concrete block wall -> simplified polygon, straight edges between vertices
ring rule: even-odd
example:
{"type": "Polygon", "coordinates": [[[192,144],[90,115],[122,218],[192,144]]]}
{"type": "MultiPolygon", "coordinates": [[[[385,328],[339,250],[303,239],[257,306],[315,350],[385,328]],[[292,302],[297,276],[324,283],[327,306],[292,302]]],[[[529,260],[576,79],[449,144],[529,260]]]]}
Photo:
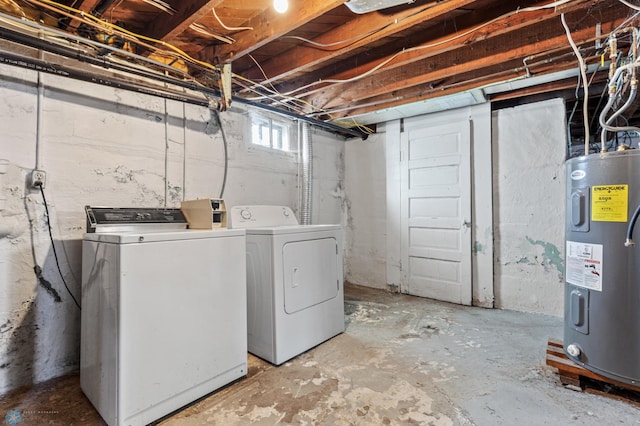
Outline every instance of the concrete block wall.
{"type": "MultiPolygon", "coordinates": [[[[0,199],[5,198],[4,209],[0,211],[0,394],[18,386],[38,382],[77,370],[79,363],[79,312],[64,287],[56,266],[48,233],[44,203],[41,193],[28,187],[28,177],[36,164],[48,174],[45,191],[61,271],[72,293],[80,300],[81,260],[81,241],[85,228],[84,205],[178,207],[182,199],[219,197],[224,173],[223,143],[217,120],[209,109],[41,74],[42,88],[38,97],[37,73],[17,68],[0,66],[0,159],[7,159],[6,173],[0,174],[0,199]],[[35,264],[43,269],[39,279],[34,272],[35,264]]],[[[288,205],[298,212],[298,158],[296,154],[281,153],[250,146],[248,139],[248,115],[245,107],[235,107],[220,115],[228,142],[228,173],[224,198],[228,207],[241,204],[269,204],[288,205]]],[[[344,140],[320,131],[312,136],[318,156],[314,164],[314,189],[315,223],[340,223],[343,217],[341,191],[343,184],[344,140]]]]}

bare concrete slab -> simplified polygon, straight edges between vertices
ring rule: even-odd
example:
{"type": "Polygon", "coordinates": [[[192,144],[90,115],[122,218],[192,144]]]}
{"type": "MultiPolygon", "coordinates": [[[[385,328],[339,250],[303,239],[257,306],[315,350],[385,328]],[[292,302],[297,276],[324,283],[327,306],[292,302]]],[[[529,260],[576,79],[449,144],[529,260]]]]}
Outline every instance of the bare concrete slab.
{"type": "MultiPolygon", "coordinates": [[[[278,367],[250,355],[248,376],[208,396],[159,422],[162,426],[193,425],[270,425],[281,424],[312,425],[546,425],[640,425],[640,409],[631,403],[596,395],[573,391],[562,386],[554,370],[545,365],[545,349],[549,337],[562,338],[562,318],[543,315],[465,307],[355,286],[347,286],[345,296],[346,332],[278,367]]],[[[48,424],[100,424],[100,419],[78,389],[77,376],[51,384],[11,394],[1,400],[0,407],[5,410],[41,410],[54,409],[59,413],[47,415],[48,424]]]]}

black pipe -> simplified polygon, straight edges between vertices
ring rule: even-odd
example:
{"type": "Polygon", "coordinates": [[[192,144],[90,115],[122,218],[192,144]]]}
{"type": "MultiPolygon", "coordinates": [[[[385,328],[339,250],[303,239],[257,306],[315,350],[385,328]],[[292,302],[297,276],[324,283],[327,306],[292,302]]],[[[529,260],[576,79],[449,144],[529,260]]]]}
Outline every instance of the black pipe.
{"type": "MultiPolygon", "coordinates": [[[[112,69],[170,84],[201,93],[206,96],[221,97],[219,90],[206,87],[192,81],[180,80],[167,76],[129,67],[125,65],[113,62],[104,56],[98,58],[90,56],[75,49],[55,44],[0,26],[0,37],[13,42],[82,62],[108,69],[112,69]]],[[[33,69],[38,71],[56,74],[104,85],[162,97],[169,99],[179,100],[180,95],[166,96],[159,95],[161,91],[137,86],[132,84],[120,81],[115,78],[97,77],[85,72],[73,70],[72,68],[59,65],[54,66],[43,61],[2,52],[3,57],[2,62],[12,65],[33,69]]],[[[369,134],[357,128],[346,128],[330,123],[317,120],[285,110],[262,104],[239,97],[233,96],[232,101],[269,111],[295,119],[307,122],[312,125],[346,136],[357,137],[366,140],[369,134]]],[[[204,101],[199,101],[204,105],[209,103],[204,101]]],[[[186,100],[183,102],[195,103],[186,100]]]]}
{"type": "Polygon", "coordinates": [[[196,105],[208,107],[210,103],[205,100],[192,98],[177,94],[173,94],[167,91],[159,91],[149,87],[138,84],[133,84],[115,79],[110,79],[103,77],[99,77],[94,74],[58,65],[52,65],[44,61],[32,58],[27,58],[0,51],[0,63],[11,65],[36,71],[43,72],[60,76],[116,88],[186,103],[196,105]]]}
{"type": "Polygon", "coordinates": [[[640,215],[640,205],[638,205],[632,216],[632,218],[628,226],[625,245],[627,247],[633,246],[634,244],[632,240],[632,236],[635,226],[637,220],[640,215]]]}

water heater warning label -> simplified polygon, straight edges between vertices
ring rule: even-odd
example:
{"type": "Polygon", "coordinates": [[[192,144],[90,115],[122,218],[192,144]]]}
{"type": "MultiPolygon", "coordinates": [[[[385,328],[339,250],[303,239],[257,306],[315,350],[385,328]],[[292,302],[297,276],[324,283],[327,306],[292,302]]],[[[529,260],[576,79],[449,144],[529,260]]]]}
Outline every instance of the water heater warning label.
{"type": "Polygon", "coordinates": [[[592,221],[619,222],[627,222],[628,202],[628,185],[607,185],[603,186],[592,186],[592,221]]]}
{"type": "Polygon", "coordinates": [[[602,272],[603,246],[599,244],[592,244],[566,241],[566,281],[571,284],[592,290],[602,291],[602,272]]]}

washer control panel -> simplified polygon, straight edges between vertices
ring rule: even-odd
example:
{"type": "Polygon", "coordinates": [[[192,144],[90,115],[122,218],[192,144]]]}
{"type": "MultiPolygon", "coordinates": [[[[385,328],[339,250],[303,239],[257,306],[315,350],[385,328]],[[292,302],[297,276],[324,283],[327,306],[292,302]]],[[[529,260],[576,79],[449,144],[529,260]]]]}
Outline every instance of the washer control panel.
{"type": "Polygon", "coordinates": [[[295,225],[299,224],[291,208],[284,206],[254,205],[246,206],[235,206],[231,208],[230,213],[231,228],[248,228],[269,227],[295,225]]]}

